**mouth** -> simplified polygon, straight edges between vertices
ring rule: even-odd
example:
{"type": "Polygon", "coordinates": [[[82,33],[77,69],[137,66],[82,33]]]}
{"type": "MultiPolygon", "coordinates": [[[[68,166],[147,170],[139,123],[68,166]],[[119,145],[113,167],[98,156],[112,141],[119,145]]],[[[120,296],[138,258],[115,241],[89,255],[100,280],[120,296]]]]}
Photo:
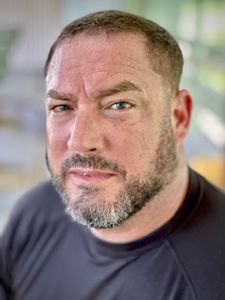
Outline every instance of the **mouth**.
{"type": "Polygon", "coordinates": [[[82,169],[71,169],[68,174],[70,175],[75,183],[79,185],[82,184],[98,184],[103,182],[116,176],[116,174],[115,173],[98,170],[88,169],[84,169],[80,168],[82,169]]]}

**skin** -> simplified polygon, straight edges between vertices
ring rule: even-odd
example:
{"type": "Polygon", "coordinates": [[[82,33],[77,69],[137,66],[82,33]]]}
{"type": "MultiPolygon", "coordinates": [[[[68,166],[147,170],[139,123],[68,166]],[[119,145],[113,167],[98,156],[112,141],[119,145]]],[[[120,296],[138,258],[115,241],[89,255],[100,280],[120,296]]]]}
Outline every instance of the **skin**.
{"type": "Polygon", "coordinates": [[[101,34],[96,36],[78,35],[71,40],[65,41],[57,48],[50,64],[46,79],[47,95],[46,101],[47,119],[47,151],[51,172],[56,176],[60,176],[62,164],[71,155],[79,154],[85,156],[96,154],[109,161],[117,162],[125,170],[125,174],[110,171],[79,167],[72,170],[64,179],[64,187],[69,196],[74,200],[74,195],[79,195],[82,187],[97,189],[100,196],[93,197],[90,201],[99,201],[103,200],[113,204],[118,193],[128,180],[134,177],[144,178],[144,174],[154,171],[155,162],[163,126],[169,126],[175,141],[175,148],[178,164],[173,180],[146,205],[138,212],[117,227],[105,229],[91,229],[92,233],[99,238],[106,241],[119,243],[131,241],[142,237],[152,232],[167,222],[176,212],[182,203],[188,185],[188,174],[183,152],[182,142],[187,133],[190,121],[191,109],[191,98],[187,90],[171,91],[159,75],[153,71],[143,38],[139,34],[129,33],[119,33],[112,36],[101,34]]]}

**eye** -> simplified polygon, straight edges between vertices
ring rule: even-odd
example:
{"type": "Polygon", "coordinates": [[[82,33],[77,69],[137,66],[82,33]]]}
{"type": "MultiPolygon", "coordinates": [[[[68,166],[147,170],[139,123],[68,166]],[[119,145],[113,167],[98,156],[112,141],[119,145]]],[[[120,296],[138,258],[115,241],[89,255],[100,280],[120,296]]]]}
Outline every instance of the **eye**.
{"type": "Polygon", "coordinates": [[[70,106],[62,104],[61,105],[55,106],[50,110],[54,111],[56,113],[64,112],[70,110],[71,110],[70,106]]]}
{"type": "Polygon", "coordinates": [[[118,101],[120,102],[117,102],[111,105],[110,108],[114,109],[115,110],[126,110],[130,108],[131,108],[131,104],[127,102],[123,101],[118,101]]]}

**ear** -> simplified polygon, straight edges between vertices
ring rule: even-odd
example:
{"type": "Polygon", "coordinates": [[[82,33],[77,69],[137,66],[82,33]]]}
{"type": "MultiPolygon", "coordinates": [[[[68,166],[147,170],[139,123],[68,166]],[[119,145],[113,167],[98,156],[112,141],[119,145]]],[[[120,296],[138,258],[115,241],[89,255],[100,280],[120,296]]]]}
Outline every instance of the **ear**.
{"type": "Polygon", "coordinates": [[[184,139],[188,132],[188,131],[190,124],[192,108],[192,99],[188,91],[186,90],[181,90],[176,93],[174,100],[173,98],[173,100],[171,109],[172,123],[173,130],[177,141],[182,140],[184,139]]]}

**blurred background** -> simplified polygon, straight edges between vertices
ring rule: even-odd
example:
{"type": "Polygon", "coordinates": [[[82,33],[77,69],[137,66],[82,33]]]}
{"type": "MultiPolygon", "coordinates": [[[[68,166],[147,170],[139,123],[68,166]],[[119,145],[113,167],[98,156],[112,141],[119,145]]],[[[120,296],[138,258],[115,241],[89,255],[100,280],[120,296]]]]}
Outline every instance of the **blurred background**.
{"type": "Polygon", "coordinates": [[[110,9],[124,10],[142,15],[155,21],[166,28],[178,41],[183,51],[185,59],[184,74],[181,87],[189,89],[194,98],[194,107],[192,124],[190,132],[185,144],[187,158],[192,166],[211,181],[220,187],[225,188],[225,1],[212,0],[105,0],[0,0],[0,155],[0,231],[2,230],[11,209],[16,200],[29,188],[48,177],[45,165],[45,137],[44,132],[45,124],[44,101],[45,87],[44,83],[43,68],[48,51],[51,45],[65,24],[83,15],[97,10],[110,9]]]}

